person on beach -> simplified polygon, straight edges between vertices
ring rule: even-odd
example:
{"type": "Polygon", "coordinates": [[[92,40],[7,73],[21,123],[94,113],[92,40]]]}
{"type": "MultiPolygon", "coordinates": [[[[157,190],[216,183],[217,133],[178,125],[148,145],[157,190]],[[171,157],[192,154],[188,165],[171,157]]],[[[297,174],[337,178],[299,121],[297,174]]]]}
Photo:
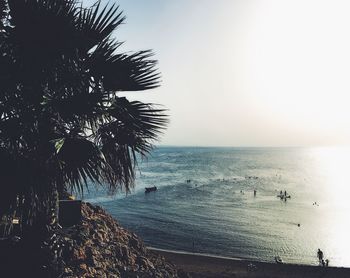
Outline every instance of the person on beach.
{"type": "Polygon", "coordinates": [[[319,260],[320,265],[321,264],[323,260],[323,252],[319,249],[318,248],[317,256],[319,260]]]}
{"type": "Polygon", "coordinates": [[[254,193],[254,198],[256,196],[257,190],[255,188],[254,193]]]}

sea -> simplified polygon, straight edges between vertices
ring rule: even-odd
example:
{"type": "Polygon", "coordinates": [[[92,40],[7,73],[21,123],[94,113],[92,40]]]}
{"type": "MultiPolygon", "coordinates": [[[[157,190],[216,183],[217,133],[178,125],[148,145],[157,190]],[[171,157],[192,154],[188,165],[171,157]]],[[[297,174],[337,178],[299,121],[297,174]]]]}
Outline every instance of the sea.
{"type": "Polygon", "coordinates": [[[108,195],[107,191],[91,184],[83,196],[84,200],[101,206],[114,216],[121,225],[134,232],[142,238],[147,246],[162,249],[260,261],[274,262],[276,255],[287,263],[318,265],[317,252],[319,247],[331,266],[339,266],[350,267],[350,149],[343,147],[297,148],[246,148],[212,147],[164,147],[156,147],[148,158],[139,161],[135,186],[131,192],[120,191],[114,195],[108,195]],[[157,191],[145,194],[145,187],[157,186],[157,191]],[[291,197],[282,200],[279,196],[281,190],[291,197]]]}

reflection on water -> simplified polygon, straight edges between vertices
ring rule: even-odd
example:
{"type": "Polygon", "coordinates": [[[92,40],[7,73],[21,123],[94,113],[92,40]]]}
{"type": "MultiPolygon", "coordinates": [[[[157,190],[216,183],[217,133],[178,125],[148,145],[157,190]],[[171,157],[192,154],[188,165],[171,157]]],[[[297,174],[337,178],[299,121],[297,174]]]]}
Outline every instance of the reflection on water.
{"type": "Polygon", "coordinates": [[[137,185],[135,191],[126,197],[122,195],[112,199],[103,197],[103,192],[90,192],[86,197],[90,201],[99,203],[112,213],[122,224],[142,236],[147,244],[156,247],[193,252],[193,243],[196,252],[236,257],[244,257],[266,261],[272,261],[275,255],[279,255],[287,262],[313,264],[317,263],[316,250],[320,247],[332,265],[350,266],[350,241],[348,235],[350,222],[347,215],[350,211],[349,195],[350,191],[349,179],[350,171],[350,149],[342,148],[286,149],[234,148],[162,148],[156,150],[148,161],[140,164],[141,175],[137,178],[137,185]],[[293,197],[285,202],[276,197],[280,190],[285,190],[293,197]],[[155,185],[159,188],[157,192],[145,195],[143,187],[155,185]],[[257,189],[257,197],[253,195],[253,189],[257,189]],[[191,179],[191,183],[186,183],[186,179],[191,179]]]}
{"type": "Polygon", "coordinates": [[[350,240],[349,236],[350,226],[349,214],[350,210],[350,204],[349,200],[350,196],[350,186],[349,182],[350,168],[350,148],[321,148],[314,150],[318,162],[316,171],[318,172],[320,176],[324,177],[324,181],[320,187],[321,187],[323,198],[323,207],[319,214],[319,225],[325,230],[324,243],[322,242],[332,255],[337,264],[350,266],[350,259],[349,255],[350,245],[350,240]]]}

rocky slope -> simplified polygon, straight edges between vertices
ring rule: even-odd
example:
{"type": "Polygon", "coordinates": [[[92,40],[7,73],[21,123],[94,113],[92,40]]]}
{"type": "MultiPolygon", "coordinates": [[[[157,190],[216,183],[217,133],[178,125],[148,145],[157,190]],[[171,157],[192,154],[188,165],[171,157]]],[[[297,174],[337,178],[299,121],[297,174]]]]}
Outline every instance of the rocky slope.
{"type": "Polygon", "coordinates": [[[183,273],[179,273],[174,266],[159,255],[147,250],[141,239],[134,234],[123,228],[107,213],[100,207],[92,205],[88,203],[83,203],[82,208],[82,220],[81,224],[59,231],[57,239],[61,247],[62,254],[59,254],[63,261],[63,277],[104,277],[108,278],[119,277],[188,277],[183,273]]]}

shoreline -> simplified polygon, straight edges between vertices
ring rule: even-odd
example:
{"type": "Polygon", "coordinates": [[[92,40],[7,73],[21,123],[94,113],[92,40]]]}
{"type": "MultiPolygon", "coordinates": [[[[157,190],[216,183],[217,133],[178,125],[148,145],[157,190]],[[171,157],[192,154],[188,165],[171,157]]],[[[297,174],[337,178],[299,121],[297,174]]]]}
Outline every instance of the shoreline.
{"type": "MultiPolygon", "coordinates": [[[[238,261],[255,261],[248,258],[232,257],[230,257],[223,256],[210,254],[204,253],[200,253],[184,251],[176,250],[165,249],[148,246],[146,248],[151,251],[161,252],[168,253],[172,253],[182,255],[192,255],[202,257],[207,257],[220,259],[238,261]]],[[[254,260],[258,262],[260,261],[254,260]]]]}
{"type": "Polygon", "coordinates": [[[346,278],[350,277],[350,268],[342,267],[324,267],[311,265],[291,264],[281,264],[264,262],[242,258],[234,258],[203,254],[171,250],[159,249],[160,248],[147,247],[148,251],[159,254],[172,263],[180,270],[187,272],[193,277],[235,277],[239,278],[252,277],[268,277],[272,278],[277,277],[287,278],[302,277],[329,277],[346,278]]]}

